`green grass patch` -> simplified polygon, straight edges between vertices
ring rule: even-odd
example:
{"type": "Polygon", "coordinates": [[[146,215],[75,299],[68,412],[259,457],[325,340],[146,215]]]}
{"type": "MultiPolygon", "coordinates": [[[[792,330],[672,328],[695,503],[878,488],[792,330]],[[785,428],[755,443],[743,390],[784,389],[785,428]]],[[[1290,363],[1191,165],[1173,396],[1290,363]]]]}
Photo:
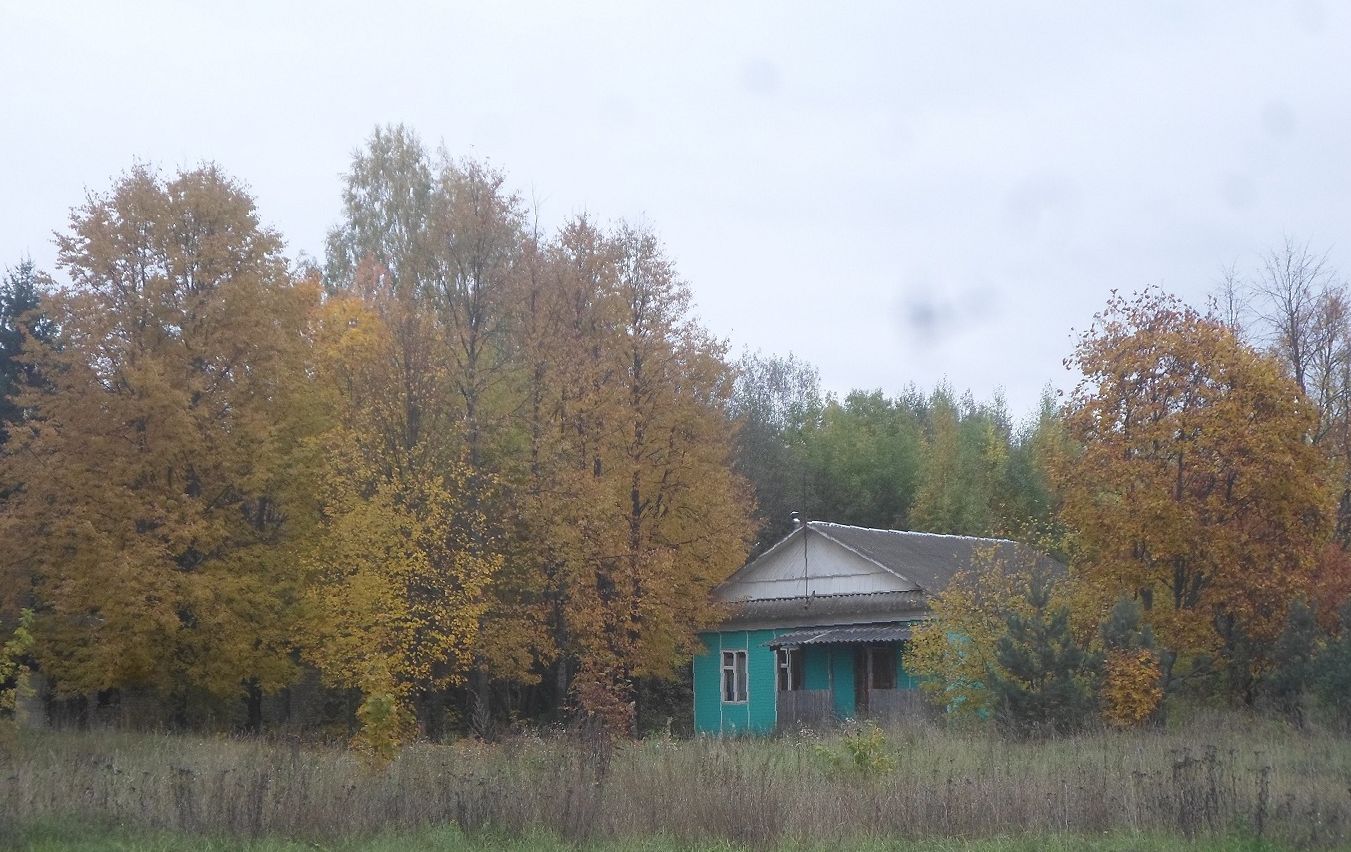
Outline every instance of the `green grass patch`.
{"type": "MultiPolygon", "coordinates": [[[[72,825],[39,825],[19,829],[6,840],[7,847],[26,852],[178,852],[187,848],[204,852],[415,852],[438,850],[481,850],[485,852],[551,852],[555,850],[593,850],[597,852],[727,852],[755,848],[726,842],[686,843],[670,838],[629,838],[577,845],[544,833],[508,838],[487,833],[468,836],[454,826],[429,828],[415,832],[386,834],[362,839],[303,841],[280,838],[247,839],[212,837],[130,827],[100,827],[72,825]]],[[[861,852],[1044,852],[1259,852],[1274,852],[1282,847],[1242,838],[1211,838],[1191,840],[1158,834],[1089,836],[1065,834],[968,839],[935,837],[918,840],[859,839],[848,843],[847,848],[861,852]]],[[[772,847],[793,852],[822,852],[842,848],[837,845],[787,843],[772,847]]]]}

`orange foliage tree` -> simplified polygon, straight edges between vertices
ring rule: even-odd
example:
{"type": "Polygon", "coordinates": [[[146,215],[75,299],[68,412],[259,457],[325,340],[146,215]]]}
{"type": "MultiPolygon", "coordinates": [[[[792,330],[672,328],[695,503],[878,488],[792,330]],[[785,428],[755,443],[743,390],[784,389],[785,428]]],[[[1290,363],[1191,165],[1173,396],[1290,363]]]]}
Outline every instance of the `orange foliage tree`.
{"type": "Polygon", "coordinates": [[[1329,532],[1330,495],[1326,462],[1309,441],[1318,414],[1274,360],[1242,344],[1229,329],[1163,294],[1149,291],[1129,301],[1115,294],[1066,363],[1084,375],[1066,407],[1065,426],[1074,446],[1053,461],[1053,476],[1063,496],[1063,519],[1073,531],[1075,566],[1082,588],[1102,612],[1118,598],[1137,598],[1162,647],[1174,653],[1216,653],[1243,637],[1266,641],[1278,634],[1289,601],[1307,594],[1318,551],[1329,532]]]}

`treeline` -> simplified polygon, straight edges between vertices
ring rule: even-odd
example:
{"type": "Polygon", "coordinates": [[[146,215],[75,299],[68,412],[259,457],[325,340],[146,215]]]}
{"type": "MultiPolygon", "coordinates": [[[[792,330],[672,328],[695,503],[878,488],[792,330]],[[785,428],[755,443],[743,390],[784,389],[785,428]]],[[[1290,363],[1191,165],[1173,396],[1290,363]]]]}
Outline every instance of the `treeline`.
{"type": "Polygon", "coordinates": [[[874,528],[907,529],[964,535],[1046,539],[1054,521],[1055,500],[1046,473],[1046,461],[1058,428],[1058,406],[1048,389],[1034,418],[1015,424],[999,394],[990,402],[978,402],[968,393],[958,396],[945,384],[927,393],[913,386],[893,399],[878,391],[854,391],[841,398],[822,394],[815,369],[796,358],[747,353],[738,362],[738,376],[731,412],[740,424],[735,455],[737,469],[752,483],[763,522],[757,546],[763,549],[791,531],[791,514],[874,528]]]}
{"type": "Polygon", "coordinates": [[[1166,696],[1190,690],[1252,703],[1346,652],[1343,607],[1351,587],[1351,294],[1322,258],[1289,243],[1247,276],[1231,271],[1204,314],[1160,293],[1112,300],[1066,362],[1085,378],[1063,403],[1047,393],[1033,418],[1015,423],[999,396],[985,403],[949,389],[823,394],[815,369],[795,358],[746,353],[737,360],[693,318],[689,289],[651,230],[577,216],[547,234],[495,168],[426,149],[406,128],[378,129],[352,160],[323,262],[286,259],[281,235],[263,226],[247,189],[211,165],[165,177],[139,166],[74,210],[57,243],[61,284],[24,262],[0,289],[0,622],[19,626],[0,653],[0,700],[30,671],[44,678],[58,710],[78,715],[120,703],[151,724],[261,728],[265,719],[360,730],[361,745],[383,753],[416,732],[480,731],[514,720],[590,720],[617,729],[662,727],[690,709],[683,678],[700,628],[715,620],[709,589],[791,528],[791,513],[857,525],[1016,538],[1061,558],[1069,570],[1051,579],[1003,569],[965,578],[937,601],[935,629],[917,633],[910,660],[942,704],[1059,727],[1097,712],[1124,724],[1157,718],[1166,696]]]}
{"type": "Polygon", "coordinates": [[[743,561],[754,532],[747,485],[732,469],[731,368],[724,348],[691,317],[689,291],[654,233],[622,223],[603,227],[583,215],[544,235],[497,170],[428,151],[404,128],[379,129],[353,160],[324,266],[287,263],[280,235],[262,225],[247,190],[211,165],[165,178],[140,166],[76,209],[58,241],[61,287],[25,264],[11,274],[2,306],[5,441],[0,469],[0,612],[11,627],[22,609],[33,612],[31,662],[59,697],[98,704],[152,694],[166,724],[261,723],[264,702],[316,671],[341,716],[354,710],[371,748],[452,725],[482,729],[512,716],[597,718],[614,727],[631,728],[640,687],[678,674],[693,653],[711,587],[743,561]]]}

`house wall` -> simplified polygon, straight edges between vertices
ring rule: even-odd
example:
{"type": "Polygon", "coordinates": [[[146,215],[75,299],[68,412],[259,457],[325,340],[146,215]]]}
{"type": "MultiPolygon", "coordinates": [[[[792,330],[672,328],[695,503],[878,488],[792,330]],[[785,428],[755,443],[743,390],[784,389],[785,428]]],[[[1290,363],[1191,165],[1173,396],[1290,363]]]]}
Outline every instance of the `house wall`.
{"type": "MultiPolygon", "coordinates": [[[[707,632],[700,635],[705,651],[695,656],[693,663],[694,705],[694,727],[697,734],[771,733],[777,724],[777,677],[775,652],[764,644],[788,630],[766,630],[707,632]],[[747,649],[747,681],[748,701],[741,704],[723,703],[721,691],[721,651],[747,649]]],[[[854,688],[854,646],[809,646],[804,649],[804,689],[832,689],[835,714],[842,719],[852,718],[856,712],[854,688]]],[[[905,670],[902,655],[897,653],[897,689],[917,688],[918,681],[905,670]]]]}
{"type": "Polygon", "coordinates": [[[709,632],[700,635],[705,651],[695,656],[693,665],[695,714],[694,725],[696,733],[767,733],[773,730],[777,721],[777,700],[776,661],[774,651],[764,645],[783,631],[772,630],[709,632]],[[721,684],[721,655],[723,650],[747,650],[747,701],[742,703],[727,703],[722,701],[721,684]]]}
{"type": "Polygon", "coordinates": [[[822,646],[810,646],[803,649],[803,663],[804,669],[803,688],[810,690],[822,690],[831,688],[831,671],[830,648],[822,646]]]}

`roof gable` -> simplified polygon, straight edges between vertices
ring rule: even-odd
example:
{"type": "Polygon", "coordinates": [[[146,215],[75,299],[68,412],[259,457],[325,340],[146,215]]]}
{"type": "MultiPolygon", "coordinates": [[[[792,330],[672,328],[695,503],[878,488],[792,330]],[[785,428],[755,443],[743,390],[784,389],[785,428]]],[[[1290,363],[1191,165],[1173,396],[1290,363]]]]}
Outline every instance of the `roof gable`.
{"type": "Polygon", "coordinates": [[[741,601],[804,596],[914,591],[917,585],[871,557],[812,527],[795,531],[735,573],[715,591],[715,597],[725,601],[741,601]]]}

